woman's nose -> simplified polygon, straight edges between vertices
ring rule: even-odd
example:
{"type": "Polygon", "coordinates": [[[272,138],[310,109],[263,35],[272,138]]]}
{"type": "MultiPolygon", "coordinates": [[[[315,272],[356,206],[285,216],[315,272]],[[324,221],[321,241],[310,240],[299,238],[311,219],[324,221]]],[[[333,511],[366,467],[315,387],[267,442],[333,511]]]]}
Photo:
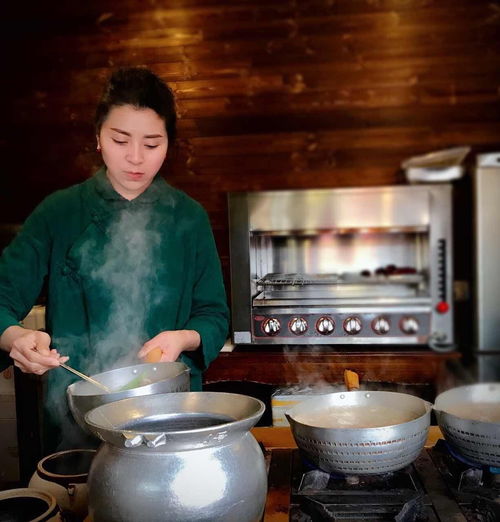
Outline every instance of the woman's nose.
{"type": "Polygon", "coordinates": [[[132,163],[135,164],[140,164],[143,160],[143,153],[141,145],[138,143],[131,143],[127,151],[127,160],[132,163]]]}

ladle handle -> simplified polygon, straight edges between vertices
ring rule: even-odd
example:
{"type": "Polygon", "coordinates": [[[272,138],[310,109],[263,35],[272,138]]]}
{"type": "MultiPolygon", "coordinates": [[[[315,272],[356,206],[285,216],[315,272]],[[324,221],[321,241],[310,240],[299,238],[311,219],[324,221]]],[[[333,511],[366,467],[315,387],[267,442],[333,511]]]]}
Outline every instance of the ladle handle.
{"type": "Polygon", "coordinates": [[[353,371],[347,369],[345,370],[344,371],[344,380],[347,390],[350,391],[355,390],[359,390],[360,385],[359,384],[359,377],[357,373],[353,371]]]}

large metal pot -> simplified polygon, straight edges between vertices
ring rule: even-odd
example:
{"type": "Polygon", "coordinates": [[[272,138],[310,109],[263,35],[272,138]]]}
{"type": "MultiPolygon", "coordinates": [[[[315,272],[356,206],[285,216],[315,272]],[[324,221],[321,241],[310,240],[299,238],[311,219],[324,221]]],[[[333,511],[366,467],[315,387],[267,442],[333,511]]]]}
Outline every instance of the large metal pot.
{"type": "Polygon", "coordinates": [[[286,413],[297,445],[308,460],[326,472],[337,472],[345,474],[377,474],[394,471],[404,468],[416,459],[424,445],[429,431],[431,404],[417,397],[401,393],[378,391],[350,391],[324,395],[303,401],[292,408],[286,413]],[[360,427],[342,428],[318,427],[297,420],[306,415],[321,414],[337,407],[372,407],[378,405],[406,412],[413,420],[398,424],[367,428],[360,427]]]}
{"type": "Polygon", "coordinates": [[[444,392],[437,396],[434,404],[434,408],[439,425],[446,440],[463,456],[479,464],[500,467],[500,421],[495,418],[488,419],[480,415],[482,405],[488,405],[495,408],[496,412],[500,412],[500,383],[483,383],[457,387],[444,392]]]}
{"type": "Polygon", "coordinates": [[[97,380],[112,390],[110,393],[104,393],[87,381],[78,381],[67,387],[67,395],[70,409],[76,421],[83,429],[88,430],[84,418],[86,413],[101,405],[131,397],[176,392],[185,392],[190,390],[189,368],[181,362],[159,362],[157,363],[144,363],[108,371],[92,376],[97,380]]]}
{"type": "Polygon", "coordinates": [[[141,519],[150,522],[204,522],[254,522],[260,520],[264,508],[267,489],[267,477],[264,456],[256,440],[249,431],[263,414],[265,407],[259,400],[239,394],[208,392],[191,392],[138,397],[107,404],[93,410],[86,415],[86,421],[90,429],[105,442],[94,459],[89,474],[89,512],[94,522],[136,522],[141,519]]]}

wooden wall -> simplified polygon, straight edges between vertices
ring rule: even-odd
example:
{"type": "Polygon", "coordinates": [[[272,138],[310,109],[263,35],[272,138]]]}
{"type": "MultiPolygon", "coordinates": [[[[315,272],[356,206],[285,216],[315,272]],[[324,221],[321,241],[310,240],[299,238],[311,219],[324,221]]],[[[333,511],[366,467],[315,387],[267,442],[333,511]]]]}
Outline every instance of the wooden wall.
{"type": "Polygon", "coordinates": [[[210,214],[226,273],[228,264],[226,195],[227,191],[314,187],[331,187],[401,183],[400,162],[408,156],[450,146],[469,144],[477,151],[498,149],[500,130],[500,2],[490,0],[90,0],[14,3],[2,7],[2,128],[0,142],[2,176],[0,223],[20,222],[46,194],[87,178],[99,164],[92,123],[94,107],[110,69],[123,65],[147,65],[172,85],[178,97],[179,143],[165,172],[170,182],[200,201],[210,214]]]}

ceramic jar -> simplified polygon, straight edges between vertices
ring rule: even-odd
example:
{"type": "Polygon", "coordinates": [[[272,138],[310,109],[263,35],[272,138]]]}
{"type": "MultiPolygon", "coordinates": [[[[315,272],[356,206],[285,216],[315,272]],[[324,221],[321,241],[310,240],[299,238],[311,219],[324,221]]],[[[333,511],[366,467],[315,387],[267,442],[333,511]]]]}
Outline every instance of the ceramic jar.
{"type": "Polygon", "coordinates": [[[91,463],[97,451],[89,449],[76,449],[58,452],[45,457],[38,463],[37,468],[29,483],[29,487],[49,493],[55,498],[64,516],[71,521],[83,520],[88,510],[88,501],[87,478],[91,463]]]}
{"type": "Polygon", "coordinates": [[[55,498],[49,493],[29,488],[21,488],[1,491],[0,492],[0,520],[5,521],[42,522],[62,522],[60,511],[55,498]]]}

